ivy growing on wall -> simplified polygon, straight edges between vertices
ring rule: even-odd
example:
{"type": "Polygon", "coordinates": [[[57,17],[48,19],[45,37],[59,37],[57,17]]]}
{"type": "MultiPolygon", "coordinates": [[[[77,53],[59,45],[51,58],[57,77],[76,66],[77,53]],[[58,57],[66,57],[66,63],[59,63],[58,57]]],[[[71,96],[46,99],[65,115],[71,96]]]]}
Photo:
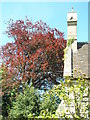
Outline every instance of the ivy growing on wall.
{"type": "Polygon", "coordinates": [[[74,41],[74,38],[70,38],[67,43],[68,48],[74,41]]]}

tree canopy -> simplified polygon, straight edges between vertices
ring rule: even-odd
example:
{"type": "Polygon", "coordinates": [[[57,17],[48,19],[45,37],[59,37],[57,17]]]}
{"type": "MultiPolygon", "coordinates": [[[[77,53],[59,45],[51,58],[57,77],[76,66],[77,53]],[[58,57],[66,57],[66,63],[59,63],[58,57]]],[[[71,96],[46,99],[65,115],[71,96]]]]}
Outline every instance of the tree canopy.
{"type": "Polygon", "coordinates": [[[11,43],[7,43],[6,45],[2,46],[2,54],[1,52],[3,62],[2,65],[3,70],[2,75],[2,85],[3,91],[8,90],[10,90],[14,88],[18,88],[21,83],[25,83],[28,82],[28,83],[32,82],[35,87],[41,88],[43,84],[44,87],[48,81],[49,82],[56,84],[57,84],[56,78],[61,77],[62,77],[63,65],[63,63],[64,49],[66,45],[66,41],[64,38],[64,33],[61,32],[55,28],[54,29],[49,27],[46,23],[42,22],[41,20],[34,23],[27,18],[25,19],[27,20],[17,20],[15,23],[13,20],[9,20],[7,29],[5,33],[9,36],[8,37],[14,38],[14,41],[11,43]]]}

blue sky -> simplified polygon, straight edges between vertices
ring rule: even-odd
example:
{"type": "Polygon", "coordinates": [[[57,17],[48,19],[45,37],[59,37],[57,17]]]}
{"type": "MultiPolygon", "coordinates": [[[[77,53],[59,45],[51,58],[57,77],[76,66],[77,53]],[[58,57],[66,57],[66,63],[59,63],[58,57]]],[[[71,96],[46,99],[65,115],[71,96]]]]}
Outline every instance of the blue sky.
{"type": "Polygon", "coordinates": [[[71,11],[72,5],[73,7],[75,12],[77,12],[78,16],[77,37],[77,41],[83,42],[84,41],[88,41],[88,2],[45,2],[33,2],[20,2],[22,3],[16,2],[12,2],[14,3],[8,2],[2,2],[4,3],[0,3],[0,27],[1,25],[0,34],[1,38],[0,43],[1,45],[5,45],[7,42],[11,42],[13,40],[9,38],[8,39],[7,35],[3,34],[1,34],[2,31],[2,33],[6,30],[6,26],[5,21],[7,24],[7,22],[10,18],[14,20],[25,19],[25,15],[26,16],[34,22],[39,21],[37,20],[42,20],[42,21],[47,23],[51,28],[56,28],[60,30],[62,32],[64,32],[65,38],[66,40],[67,38],[67,12],[71,11]]]}

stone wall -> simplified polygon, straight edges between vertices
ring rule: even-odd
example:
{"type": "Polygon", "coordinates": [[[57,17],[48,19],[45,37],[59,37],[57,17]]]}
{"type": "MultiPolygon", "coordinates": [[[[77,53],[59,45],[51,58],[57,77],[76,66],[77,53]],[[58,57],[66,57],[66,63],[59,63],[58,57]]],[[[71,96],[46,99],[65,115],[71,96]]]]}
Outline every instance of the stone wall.
{"type": "Polygon", "coordinates": [[[73,77],[77,77],[83,75],[83,74],[87,76],[85,76],[87,79],[88,75],[88,44],[84,44],[81,48],[77,50],[77,52],[73,54],[73,73],[74,73],[73,77]]]}
{"type": "Polygon", "coordinates": [[[88,76],[90,79],[90,41],[88,44],[88,76]]]}
{"type": "MultiPolygon", "coordinates": [[[[73,115],[74,117],[77,111],[79,115],[80,116],[84,118],[88,118],[86,119],[88,120],[89,117],[90,119],[89,110],[87,109],[88,107],[86,106],[90,105],[90,96],[89,92],[90,84],[88,80],[86,80],[85,83],[86,87],[87,86],[84,91],[85,92],[81,94],[83,94],[83,98],[82,99],[79,95],[80,88],[76,88],[79,89],[77,91],[77,92],[74,93],[74,91],[75,89],[71,91],[70,86],[67,86],[66,91],[67,93],[68,91],[68,98],[72,101],[70,102],[72,103],[68,104],[67,100],[62,99],[61,103],[59,105],[57,111],[56,109],[56,113],[57,117],[62,118],[63,117],[64,119],[64,115],[68,118],[73,118],[73,115]],[[77,102],[75,102],[75,98],[78,98],[77,102]],[[79,108],[75,109],[75,106],[79,106],[79,108]]],[[[75,78],[73,82],[72,80],[73,84],[71,86],[73,85],[74,87],[74,89],[76,85],[75,78]]],[[[83,86],[82,86],[83,88],[85,87],[83,86]]]]}
{"type": "Polygon", "coordinates": [[[65,77],[66,76],[71,76],[72,72],[71,61],[72,54],[71,56],[72,52],[71,47],[67,48],[69,47],[67,47],[65,55],[64,66],[64,72],[63,76],[65,77]]]}

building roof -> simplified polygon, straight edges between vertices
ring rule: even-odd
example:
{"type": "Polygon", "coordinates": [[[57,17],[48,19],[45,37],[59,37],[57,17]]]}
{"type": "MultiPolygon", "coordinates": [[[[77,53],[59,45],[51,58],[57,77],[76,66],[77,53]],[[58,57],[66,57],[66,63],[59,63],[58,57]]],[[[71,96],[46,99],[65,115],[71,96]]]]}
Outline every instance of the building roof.
{"type": "Polygon", "coordinates": [[[87,79],[89,77],[88,72],[88,43],[86,42],[78,42],[77,45],[78,49],[76,53],[73,54],[73,69],[74,77],[77,77],[82,75],[83,76],[84,75],[87,79]]]}
{"type": "Polygon", "coordinates": [[[87,42],[77,42],[77,49],[79,49],[84,45],[89,43],[87,42]]]}

